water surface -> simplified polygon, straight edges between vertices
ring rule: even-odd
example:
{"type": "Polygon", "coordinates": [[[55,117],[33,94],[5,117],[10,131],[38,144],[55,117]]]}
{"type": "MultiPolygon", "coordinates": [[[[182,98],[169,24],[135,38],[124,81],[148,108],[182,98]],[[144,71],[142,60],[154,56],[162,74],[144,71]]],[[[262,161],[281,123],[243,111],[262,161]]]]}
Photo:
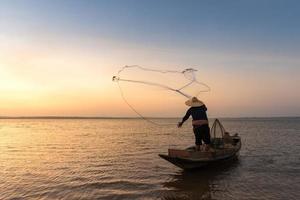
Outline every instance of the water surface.
{"type": "MultiPolygon", "coordinates": [[[[268,119],[225,119],[221,120],[227,130],[233,133],[238,132],[242,139],[242,147],[239,159],[233,162],[209,169],[186,172],[159,158],[158,153],[166,153],[169,147],[176,147],[183,148],[191,145],[195,141],[189,124],[184,125],[183,129],[178,129],[174,126],[157,126],[138,119],[0,119],[0,199],[226,199],[300,199],[300,161],[299,157],[300,147],[300,118],[270,118],[268,119]]],[[[163,119],[167,122],[175,123],[176,119],[163,119]]]]}

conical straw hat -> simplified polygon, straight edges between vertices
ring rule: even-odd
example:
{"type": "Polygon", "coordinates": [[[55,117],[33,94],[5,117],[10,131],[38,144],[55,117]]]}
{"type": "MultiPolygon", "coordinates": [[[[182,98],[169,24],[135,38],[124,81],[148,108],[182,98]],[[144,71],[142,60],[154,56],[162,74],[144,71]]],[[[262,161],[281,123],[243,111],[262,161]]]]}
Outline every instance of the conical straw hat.
{"type": "Polygon", "coordinates": [[[204,103],[198,99],[196,98],[198,97],[192,97],[192,98],[186,101],[185,103],[187,106],[194,107],[199,107],[203,105],[204,105],[204,103]]]}

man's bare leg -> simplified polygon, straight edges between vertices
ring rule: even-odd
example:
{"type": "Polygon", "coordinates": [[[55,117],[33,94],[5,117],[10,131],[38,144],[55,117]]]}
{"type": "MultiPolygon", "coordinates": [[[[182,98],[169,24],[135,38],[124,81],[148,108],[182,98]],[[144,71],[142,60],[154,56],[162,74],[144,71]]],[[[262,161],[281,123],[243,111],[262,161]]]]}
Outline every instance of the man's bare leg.
{"type": "Polygon", "coordinates": [[[196,145],[196,151],[200,151],[201,149],[201,145],[196,145]]]}

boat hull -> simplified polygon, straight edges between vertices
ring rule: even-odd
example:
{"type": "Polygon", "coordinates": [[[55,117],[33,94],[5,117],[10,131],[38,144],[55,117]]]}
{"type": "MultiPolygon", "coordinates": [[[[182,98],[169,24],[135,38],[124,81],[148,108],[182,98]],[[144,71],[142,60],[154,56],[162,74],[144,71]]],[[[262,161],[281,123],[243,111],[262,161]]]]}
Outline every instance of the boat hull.
{"type": "Polygon", "coordinates": [[[236,136],[235,138],[234,136],[235,141],[234,144],[227,148],[215,149],[211,152],[201,152],[193,150],[193,147],[188,148],[184,150],[176,149],[169,149],[168,151],[168,155],[163,154],[159,154],[160,157],[180,168],[185,169],[190,169],[201,168],[205,167],[209,165],[218,165],[223,162],[228,161],[235,159],[236,159],[239,154],[239,150],[241,149],[241,142],[240,137],[236,136]]]}
{"type": "Polygon", "coordinates": [[[173,157],[163,154],[159,154],[160,157],[173,164],[176,166],[185,170],[195,169],[199,168],[203,168],[214,165],[218,165],[221,163],[230,161],[236,159],[238,156],[238,152],[233,155],[217,159],[218,160],[202,161],[198,161],[181,158],[177,157],[173,157]]]}

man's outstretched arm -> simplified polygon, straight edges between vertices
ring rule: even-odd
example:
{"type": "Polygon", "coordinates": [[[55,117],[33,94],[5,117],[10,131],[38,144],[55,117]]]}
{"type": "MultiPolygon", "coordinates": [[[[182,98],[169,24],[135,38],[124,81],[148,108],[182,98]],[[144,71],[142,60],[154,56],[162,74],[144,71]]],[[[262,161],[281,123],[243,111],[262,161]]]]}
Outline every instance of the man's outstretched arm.
{"type": "Polygon", "coordinates": [[[178,125],[176,126],[181,127],[184,122],[188,119],[191,114],[191,112],[189,108],[186,113],[181,122],[178,122],[178,125]]]}

